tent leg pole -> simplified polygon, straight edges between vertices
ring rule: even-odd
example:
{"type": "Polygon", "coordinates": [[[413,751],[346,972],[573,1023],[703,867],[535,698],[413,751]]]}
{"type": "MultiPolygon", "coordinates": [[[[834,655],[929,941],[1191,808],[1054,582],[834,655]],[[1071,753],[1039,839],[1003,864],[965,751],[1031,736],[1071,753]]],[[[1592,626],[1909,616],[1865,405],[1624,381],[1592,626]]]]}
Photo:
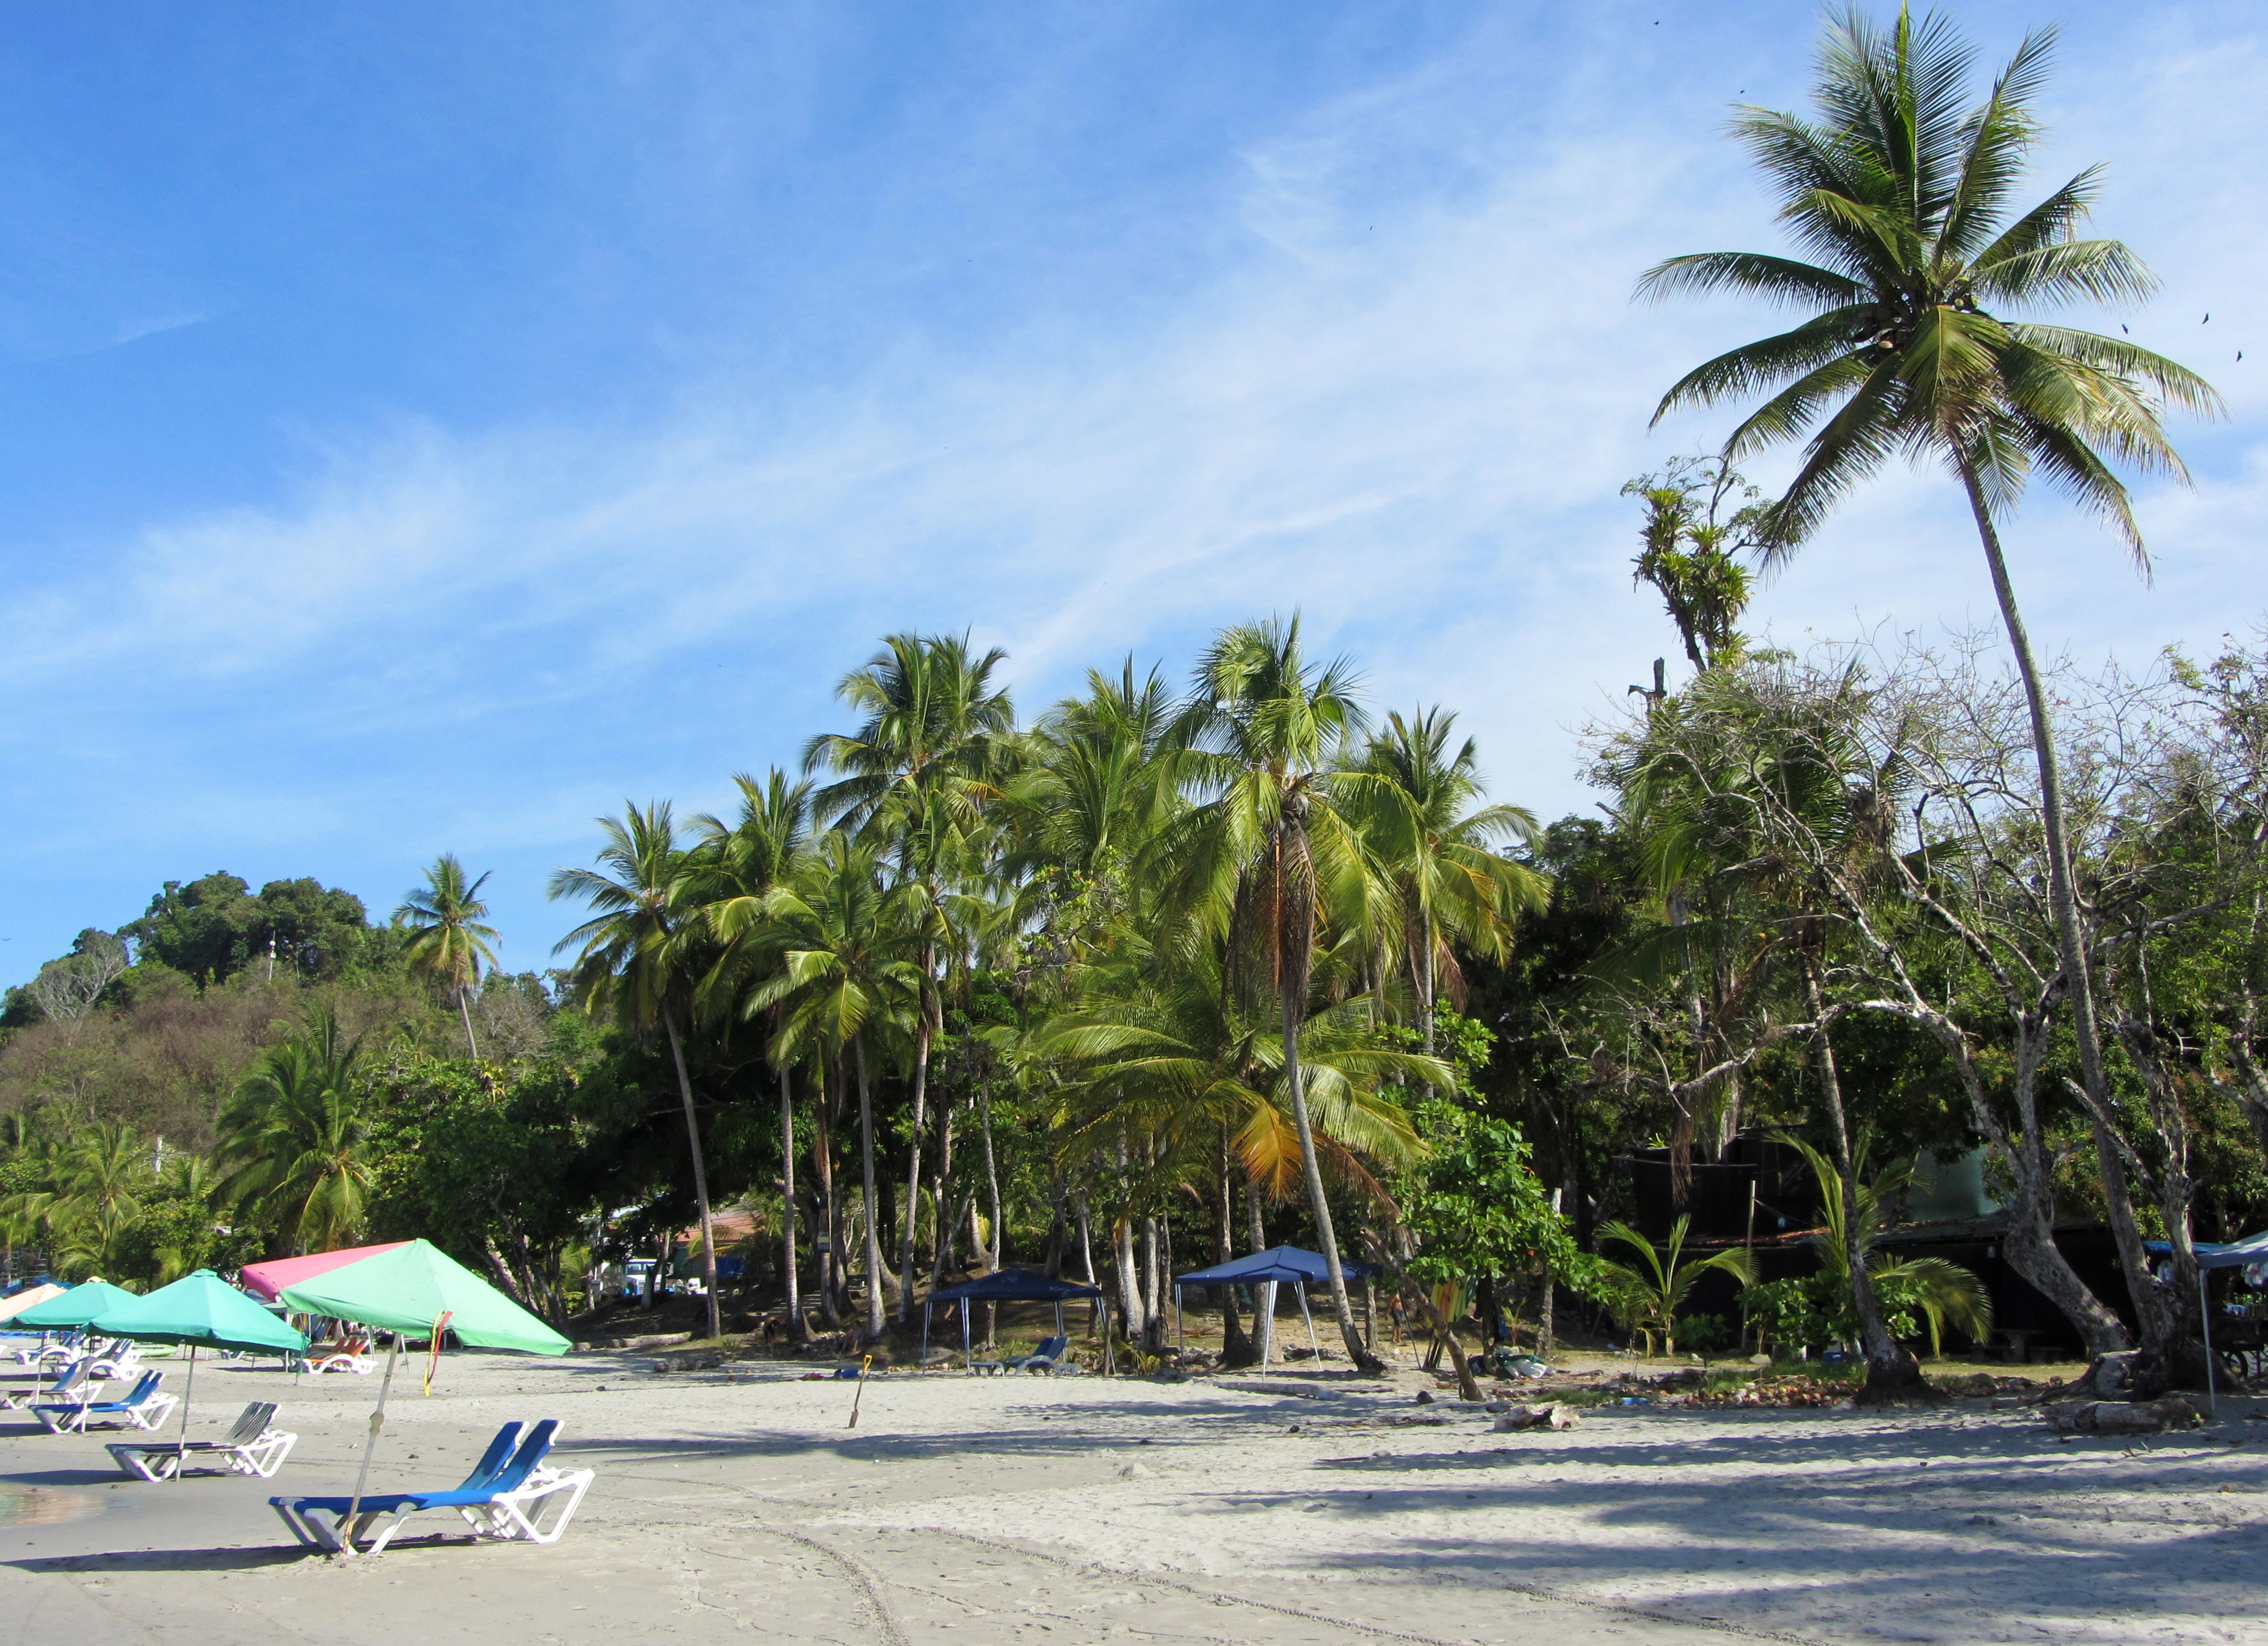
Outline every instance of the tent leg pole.
{"type": "Polygon", "coordinates": [[[177,1444],[176,1469],[173,1479],[179,1481],[186,1464],[186,1435],[194,1389],[194,1379],[197,1345],[193,1341],[189,1346],[189,1356],[183,1394],[180,1429],[177,1444]]]}
{"type": "Polygon", "coordinates": [[[345,1521],[342,1525],[342,1553],[349,1557],[354,1555],[354,1529],[366,1483],[372,1452],[383,1423],[386,1405],[399,1355],[402,1334],[398,1328],[393,1333],[379,1403],[371,1418],[357,1482],[345,1521]]]}
{"type": "Polygon", "coordinates": [[[1322,1357],[1313,1321],[1306,1290],[1306,1282],[1297,1282],[1297,1290],[1306,1326],[1310,1338],[1311,1348],[1319,1365],[1322,1357]]]}
{"type": "Polygon", "coordinates": [[[1177,1284],[1174,1288],[1176,1322],[1175,1333],[1177,1351],[1186,1352],[1182,1289],[1177,1284]]]}
{"type": "Polygon", "coordinates": [[[2217,1381],[2211,1334],[2205,1270],[2201,1264],[2198,1269],[2201,1328],[2207,1377],[2208,1411],[2211,1420],[2217,1422],[2217,1381]]]}

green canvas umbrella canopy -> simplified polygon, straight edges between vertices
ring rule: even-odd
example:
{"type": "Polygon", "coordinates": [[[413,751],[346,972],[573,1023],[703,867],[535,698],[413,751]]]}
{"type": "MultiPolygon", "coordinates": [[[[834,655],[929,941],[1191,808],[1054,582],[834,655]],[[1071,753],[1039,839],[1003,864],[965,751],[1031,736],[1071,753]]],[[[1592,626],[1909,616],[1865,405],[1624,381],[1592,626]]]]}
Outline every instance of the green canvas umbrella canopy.
{"type": "Polygon", "coordinates": [[[400,1334],[426,1334],[446,1313],[448,1329],[468,1346],[552,1355],[566,1354],[571,1345],[568,1340],[427,1241],[421,1238],[283,1289],[277,1297],[290,1309],[341,1319],[400,1334]]]}
{"type": "Polygon", "coordinates": [[[173,1478],[180,1476],[194,1389],[196,1348],[201,1347],[242,1350],[304,1350],[306,1337],[240,1291],[225,1283],[211,1270],[200,1270],[142,1297],[122,1293],[125,1300],[90,1322],[96,1332],[140,1341],[188,1344],[191,1349],[173,1478]]]}
{"type": "Polygon", "coordinates": [[[212,1270],[201,1270],[141,1297],[122,1293],[122,1301],[91,1321],[97,1332],[141,1341],[185,1344],[237,1350],[302,1351],[307,1347],[305,1336],[239,1290],[223,1282],[212,1270]]]}
{"type": "Polygon", "coordinates": [[[18,1326],[43,1330],[86,1325],[115,1306],[136,1300],[136,1294],[99,1280],[91,1280],[73,1287],[63,1295],[23,1312],[15,1318],[18,1326]]]}
{"type": "Polygon", "coordinates": [[[560,1356],[572,1347],[569,1341],[423,1238],[283,1288],[277,1297],[286,1306],[385,1329],[395,1334],[347,1516],[341,1523],[346,1552],[353,1554],[356,1523],[403,1334],[434,1334],[446,1316],[446,1327],[469,1346],[560,1356]]]}

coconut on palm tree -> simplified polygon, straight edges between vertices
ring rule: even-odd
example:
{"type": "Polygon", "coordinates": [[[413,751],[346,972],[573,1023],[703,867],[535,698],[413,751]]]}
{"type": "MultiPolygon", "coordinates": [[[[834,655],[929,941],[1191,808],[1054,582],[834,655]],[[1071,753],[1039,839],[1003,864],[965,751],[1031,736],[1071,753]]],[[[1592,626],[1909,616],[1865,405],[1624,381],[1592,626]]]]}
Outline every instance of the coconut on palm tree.
{"type": "Polygon", "coordinates": [[[2029,35],[1978,101],[1966,89],[1975,56],[1946,17],[1901,11],[1887,29],[1852,8],[1829,26],[1817,54],[1814,117],[1743,107],[1732,128],[1769,180],[1803,257],[1723,251],[1670,258],[1640,279],[1641,296],[1723,292],[1757,297],[1804,312],[1801,324],[1700,364],[1667,392],[1655,415],[1766,394],[1725,442],[1725,461],[1801,440],[1801,467],[1758,524],[1767,564],[1783,561],[1821,526],[1837,503],[1893,457],[1941,464],[1963,489],[2029,704],[2052,916],[2084,1094],[2096,1118],[2099,1158],[2130,1287],[2146,1314],[2163,1315],[2133,1221],[2107,1115],[2113,1110],[2079,915],[2063,783],[2048,701],[2014,592],[1999,529],[2036,472],[2112,528],[2143,569],[2146,552],[2119,467],[2186,478],[2162,423],[2169,408],[2211,415],[2222,402],[2201,377],[2131,342],[2037,318],[2075,304],[2139,303],[2156,283],[2141,260],[2122,242],[2078,233],[2101,189],[2101,168],[2090,167],[2021,211],[2015,193],[2042,129],[2034,106],[2046,77],[2053,31],[2029,35]]]}
{"type": "Polygon", "coordinates": [[[498,963],[490,943],[499,936],[493,927],[482,923],[489,910],[477,895],[489,876],[485,874],[468,883],[465,869],[454,854],[444,853],[426,872],[427,885],[410,891],[393,915],[394,923],[412,934],[404,952],[411,968],[426,973],[457,996],[472,1058],[479,1056],[469,1017],[468,999],[480,981],[483,966],[493,970],[498,963]]]}
{"type": "Polygon", "coordinates": [[[709,1336],[721,1335],[713,1226],[699,1121],[683,1048],[682,1029],[688,1018],[706,926],[702,918],[699,876],[678,841],[671,807],[664,801],[641,809],[626,802],[623,817],[598,819],[608,841],[597,858],[603,871],[565,868],[554,873],[548,887],[552,900],[579,899],[597,912],[556,944],[554,952],[578,950],[571,971],[573,990],[588,1006],[612,1005],[625,1025],[644,1036],[659,1026],[668,1042],[684,1113],[700,1229],[709,1336]]]}

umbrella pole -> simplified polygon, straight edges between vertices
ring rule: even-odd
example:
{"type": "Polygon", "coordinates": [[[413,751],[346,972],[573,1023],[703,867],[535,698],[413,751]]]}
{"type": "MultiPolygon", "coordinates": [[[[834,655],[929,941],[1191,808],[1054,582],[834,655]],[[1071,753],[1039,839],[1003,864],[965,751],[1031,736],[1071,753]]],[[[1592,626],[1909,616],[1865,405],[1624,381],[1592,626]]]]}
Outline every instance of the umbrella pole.
{"type": "Polygon", "coordinates": [[[2201,1327],[2207,1375],[2208,1410],[2210,1417],[2217,1422],[2216,1368],[2213,1362],[2206,1282],[2206,1271],[2200,1264],[2198,1269],[2201,1327]]]}
{"type": "Polygon", "coordinates": [[[399,1355],[402,1333],[397,1329],[393,1334],[378,1406],[371,1418],[357,1483],[342,1527],[342,1553],[350,1556],[354,1554],[355,1525],[366,1484],[368,1471],[376,1441],[382,1428],[387,1396],[399,1355]]]}
{"type": "Polygon", "coordinates": [[[186,1436],[194,1388],[194,1379],[197,1345],[193,1341],[188,1345],[189,1356],[181,1407],[181,1423],[177,1445],[176,1467],[173,1477],[178,1481],[186,1465],[186,1436]]]}

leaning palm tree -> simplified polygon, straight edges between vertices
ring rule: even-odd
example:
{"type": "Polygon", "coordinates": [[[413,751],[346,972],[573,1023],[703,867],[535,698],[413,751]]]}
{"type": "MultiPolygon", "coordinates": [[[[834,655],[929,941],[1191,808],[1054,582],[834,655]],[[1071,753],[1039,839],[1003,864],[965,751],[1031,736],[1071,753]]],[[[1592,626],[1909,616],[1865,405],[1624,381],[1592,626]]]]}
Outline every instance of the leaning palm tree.
{"type": "Polygon", "coordinates": [[[1746,1249],[1734,1248],[1701,1259],[1687,1260],[1683,1253],[1690,1217],[1683,1214],[1673,1223],[1665,1251],[1657,1251],[1652,1242],[1626,1223],[1615,1220],[1600,1226],[1600,1239],[1628,1246],[1639,1256],[1639,1266],[1608,1260],[1600,1266],[1610,1311],[1634,1337],[1644,1336],[1650,1344],[1652,1332],[1661,1331],[1666,1353],[1674,1354],[1678,1318],[1687,1297],[1703,1275],[1712,1272],[1727,1273],[1745,1287],[1756,1280],[1753,1257],[1746,1249]]]}
{"type": "Polygon", "coordinates": [[[444,853],[426,872],[427,885],[409,892],[392,916],[394,924],[412,933],[404,952],[411,968],[426,973],[455,995],[460,1006],[471,1056],[477,1061],[477,1048],[469,1017],[468,998],[479,981],[483,966],[493,971],[498,962],[490,943],[499,936],[494,928],[482,922],[489,910],[477,895],[489,876],[485,874],[468,883],[465,868],[453,854],[444,853]]]}
{"type": "Polygon", "coordinates": [[[1549,896],[1545,878],[1491,849],[1498,844],[1535,838],[1535,817],[1522,807],[1484,804],[1475,742],[1467,738],[1451,753],[1455,716],[1436,707],[1405,716],[1394,711],[1364,753],[1361,769],[1385,781],[1393,805],[1362,805],[1370,797],[1359,790],[1350,797],[1363,811],[1366,839],[1398,890],[1407,964],[1417,987],[1423,1046],[1427,1054],[1434,1052],[1436,996],[1444,977],[1462,1009],[1462,978],[1449,938],[1485,957],[1498,959],[1508,951],[1513,922],[1519,913],[1540,911],[1549,896]]]}
{"type": "Polygon", "coordinates": [[[2187,477],[2161,423],[2169,407],[2211,415],[2222,403],[2209,384],[2178,364],[2124,340],[2018,316],[2079,303],[2137,302],[2154,290],[2154,276],[2123,242],[2076,236],[2100,190],[2100,168],[2089,167],[2018,216],[2012,200],[2041,127],[2032,107],[2046,77],[2053,31],[2029,35],[1978,103],[1964,91],[1974,55],[1947,18],[1901,11],[1886,30],[1853,8],[1830,26],[1816,57],[1816,119],[1746,107],[1732,126],[1779,195],[1782,220],[1814,261],[1729,251],[1671,258],[1640,278],[1640,296],[1722,292],[1751,295],[1809,312],[1800,326],[1713,358],[1670,387],[1654,416],[1775,390],[1734,430],[1722,449],[1726,462],[1808,436],[1799,473],[1759,522],[1766,564],[1781,562],[1822,525],[1837,502],[1894,456],[1942,463],[1965,493],[2029,702],[2048,865],[2048,893],[2084,1087],[2097,1114],[2110,1106],[2079,918],[2060,773],[2046,694],[2017,604],[1998,530],[2036,470],[2111,526],[2146,570],[2144,541],[2114,463],[2187,477]]]}
{"type": "Polygon", "coordinates": [[[1225,942],[1230,988],[1245,999],[1270,999],[1277,1008],[1284,1084],[1292,1106],[1312,1216],[1327,1264],[1336,1318],[1352,1362],[1368,1370],[1380,1364],[1356,1326],[1336,1244],[1299,1053],[1300,1030],[1309,1008],[1317,940],[1323,930],[1380,930],[1396,919],[1392,886],[1376,869],[1344,805],[1359,792],[1366,810],[1390,807],[1394,793],[1384,779],[1340,768],[1341,757],[1365,726],[1351,672],[1343,662],[1316,669],[1306,658],[1296,619],[1232,627],[1219,636],[1200,661],[1193,694],[1175,729],[1182,776],[1197,804],[1160,833],[1152,853],[1170,918],[1225,942]]]}
{"type": "Polygon", "coordinates": [[[571,973],[573,992],[589,1006],[612,1005],[626,1025],[644,1036],[659,1026],[670,1047],[685,1118],[700,1228],[710,1338],[721,1336],[713,1226],[697,1112],[687,1069],[681,1027],[688,1016],[697,944],[703,936],[698,880],[677,840],[671,806],[659,801],[642,809],[626,803],[623,817],[598,819],[607,841],[597,859],[605,871],[564,868],[552,875],[548,892],[552,900],[578,899],[598,912],[557,943],[553,952],[578,949],[571,973]]]}
{"type": "Polygon", "coordinates": [[[361,1041],[348,1040],[335,1018],[327,1017],[299,1033],[266,1050],[241,1081],[217,1118],[218,1163],[228,1172],[216,1192],[218,1200],[276,1218],[282,1233],[301,1251],[329,1249],[354,1232],[363,1223],[376,1175],[369,1145],[372,1107],[360,1068],[361,1041]]]}

